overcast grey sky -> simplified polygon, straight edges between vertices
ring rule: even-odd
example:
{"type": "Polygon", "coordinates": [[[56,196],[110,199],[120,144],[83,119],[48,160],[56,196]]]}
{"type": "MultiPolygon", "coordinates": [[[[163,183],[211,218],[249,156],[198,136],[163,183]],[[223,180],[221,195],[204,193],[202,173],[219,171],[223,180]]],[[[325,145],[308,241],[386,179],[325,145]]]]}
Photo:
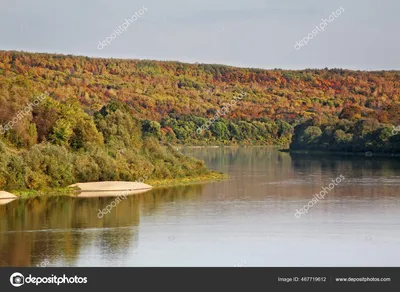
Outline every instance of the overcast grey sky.
{"type": "Polygon", "coordinates": [[[175,60],[193,63],[216,63],[245,67],[293,69],[335,67],[366,70],[393,69],[400,70],[400,18],[398,14],[400,10],[400,0],[331,0],[327,1],[315,0],[59,0],[0,0],[0,50],[21,50],[35,52],[59,53],[90,56],[166,60],[175,60]],[[103,40],[144,5],[148,10],[109,45],[102,50],[97,50],[98,42],[103,40]],[[310,33],[321,21],[342,6],[345,11],[309,41],[308,45],[297,51],[294,47],[295,43],[310,33]]]}

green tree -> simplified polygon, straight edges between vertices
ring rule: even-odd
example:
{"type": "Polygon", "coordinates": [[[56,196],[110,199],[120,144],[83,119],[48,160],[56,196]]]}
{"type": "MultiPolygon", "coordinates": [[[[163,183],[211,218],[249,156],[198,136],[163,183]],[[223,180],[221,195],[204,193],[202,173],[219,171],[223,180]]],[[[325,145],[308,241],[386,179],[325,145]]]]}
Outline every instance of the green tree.
{"type": "Polygon", "coordinates": [[[222,121],[217,121],[210,126],[210,129],[212,133],[217,139],[222,141],[224,140],[228,140],[229,138],[229,131],[227,125],[222,121]]]}
{"type": "Polygon", "coordinates": [[[320,128],[316,126],[310,126],[306,128],[303,134],[303,135],[302,139],[305,144],[316,144],[322,134],[322,132],[320,128]]]}

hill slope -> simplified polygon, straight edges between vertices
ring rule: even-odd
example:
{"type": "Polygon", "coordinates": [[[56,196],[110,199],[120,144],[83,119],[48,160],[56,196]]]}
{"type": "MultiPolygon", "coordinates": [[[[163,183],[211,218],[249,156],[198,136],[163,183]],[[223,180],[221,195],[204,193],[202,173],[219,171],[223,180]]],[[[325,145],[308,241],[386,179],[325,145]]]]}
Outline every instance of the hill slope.
{"type": "Polygon", "coordinates": [[[163,147],[159,143],[206,144],[291,144],[294,149],[320,149],[347,151],[374,151],[396,153],[400,150],[398,136],[390,130],[400,122],[400,72],[363,72],[338,69],[290,71],[236,68],[222,65],[188,64],[173,62],[103,59],[73,56],[0,51],[0,165],[0,188],[34,188],[63,186],[78,181],[121,179],[132,180],[144,176],[155,178],[169,178],[202,175],[207,172],[201,163],[181,156],[172,149],[163,147]]]}

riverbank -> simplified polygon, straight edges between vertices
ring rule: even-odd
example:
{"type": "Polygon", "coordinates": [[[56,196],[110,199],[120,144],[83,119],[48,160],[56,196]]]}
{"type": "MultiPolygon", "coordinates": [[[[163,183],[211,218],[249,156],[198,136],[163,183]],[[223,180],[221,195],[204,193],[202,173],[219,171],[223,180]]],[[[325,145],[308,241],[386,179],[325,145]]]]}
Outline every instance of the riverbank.
{"type": "Polygon", "coordinates": [[[173,148],[175,148],[179,150],[184,149],[195,149],[224,148],[276,148],[287,147],[290,145],[277,145],[273,144],[269,145],[243,145],[233,144],[231,145],[206,145],[202,146],[192,145],[183,145],[185,146],[179,145],[174,145],[173,148]]]}
{"type": "MultiPolygon", "coordinates": [[[[15,196],[14,200],[15,199],[20,198],[32,198],[42,196],[75,196],[83,191],[87,192],[89,191],[93,192],[92,197],[97,195],[104,196],[104,191],[109,193],[111,189],[105,189],[101,190],[93,189],[93,185],[88,185],[91,183],[77,183],[69,187],[39,190],[13,190],[10,194],[15,196]],[[79,189],[79,185],[81,187],[83,186],[84,189],[79,189]]],[[[204,175],[193,177],[178,178],[170,179],[150,179],[145,183],[151,187],[143,191],[147,191],[152,188],[175,186],[201,183],[225,180],[228,179],[228,175],[221,173],[212,171],[209,173],[204,175]]],[[[115,183],[114,187],[122,184],[119,183],[137,184],[136,187],[141,188],[140,183],[132,182],[117,182],[106,182],[109,183],[115,183]]],[[[132,190],[135,186],[130,186],[130,189],[135,193],[135,190],[132,190]]],[[[121,190],[124,191],[122,189],[127,187],[122,187],[121,190]]],[[[142,190],[137,190],[141,192],[142,190]]],[[[112,193],[108,195],[112,195],[112,193]]]]}
{"type": "Polygon", "coordinates": [[[154,187],[154,188],[170,186],[186,185],[191,184],[195,184],[208,182],[219,181],[225,180],[229,178],[229,176],[225,174],[217,172],[211,172],[211,174],[208,174],[203,176],[199,176],[191,178],[191,177],[179,179],[174,179],[152,180],[148,180],[148,183],[154,187]]]}

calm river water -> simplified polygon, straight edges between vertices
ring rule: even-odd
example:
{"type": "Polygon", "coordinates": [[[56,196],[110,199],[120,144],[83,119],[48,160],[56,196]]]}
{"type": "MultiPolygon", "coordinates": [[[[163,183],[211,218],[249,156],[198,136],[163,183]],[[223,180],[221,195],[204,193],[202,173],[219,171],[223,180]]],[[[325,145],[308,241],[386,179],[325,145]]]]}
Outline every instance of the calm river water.
{"type": "Polygon", "coordinates": [[[281,153],[275,148],[262,147],[230,148],[184,148],[182,152],[205,161],[209,168],[230,174],[229,181],[158,189],[122,200],[110,213],[98,219],[98,210],[106,208],[115,198],[40,197],[35,199],[19,200],[0,206],[0,266],[203,266],[400,266],[400,160],[386,158],[297,155],[281,153]],[[340,175],[346,177],[309,209],[307,213],[296,219],[295,213],[340,175]]]}

